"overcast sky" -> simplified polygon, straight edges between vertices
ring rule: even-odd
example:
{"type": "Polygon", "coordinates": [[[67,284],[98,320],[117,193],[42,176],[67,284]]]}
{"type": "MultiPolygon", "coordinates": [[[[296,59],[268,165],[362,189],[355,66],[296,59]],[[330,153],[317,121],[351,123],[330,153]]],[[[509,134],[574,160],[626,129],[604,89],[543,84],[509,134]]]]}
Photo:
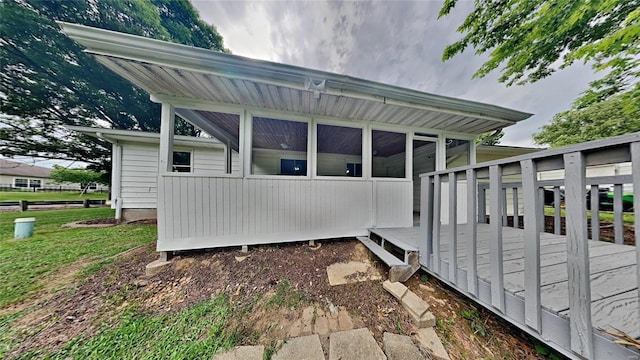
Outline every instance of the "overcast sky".
{"type": "Polygon", "coordinates": [[[426,92],[488,103],[534,113],[533,117],[505,130],[506,134],[501,143],[505,145],[532,146],[531,134],[550,121],[555,113],[568,109],[573,100],[587,87],[588,82],[595,78],[590,68],[581,64],[570,67],[534,84],[508,87],[497,81],[499,73],[493,73],[481,79],[471,80],[472,76],[486,58],[468,51],[444,63],[441,59],[444,47],[463,36],[455,31],[473,6],[473,2],[462,0],[451,15],[438,21],[437,14],[443,1],[377,1],[373,2],[275,1],[214,1],[192,0],[203,20],[216,26],[226,45],[234,54],[332,72],[415,89],[426,92]]]}

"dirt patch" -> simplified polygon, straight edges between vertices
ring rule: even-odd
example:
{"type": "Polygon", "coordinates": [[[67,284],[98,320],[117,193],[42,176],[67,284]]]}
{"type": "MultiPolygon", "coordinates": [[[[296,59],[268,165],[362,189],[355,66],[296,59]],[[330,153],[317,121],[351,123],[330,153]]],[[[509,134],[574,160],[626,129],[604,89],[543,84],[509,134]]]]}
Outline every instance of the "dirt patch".
{"type": "Polygon", "coordinates": [[[131,225],[157,225],[157,219],[141,219],[139,220],[134,220],[126,222],[126,224],[131,225]]]}
{"type": "MultiPolygon", "coordinates": [[[[41,349],[46,352],[58,349],[76,336],[92,336],[104,325],[114,325],[123,310],[135,305],[138,312],[157,315],[178,311],[223,292],[228,294],[237,314],[231,324],[243,337],[240,344],[273,346],[275,342],[286,338],[288,329],[302,316],[302,310],[311,306],[327,313],[338,308],[348,311],[355,327],[368,327],[381,345],[383,332],[411,334],[417,330],[399,302],[383,289],[380,280],[334,286],[329,285],[325,268],[334,263],[354,261],[371,261],[384,280],[388,277],[388,268],[373,257],[355,240],[323,241],[320,247],[310,247],[305,243],[250,247],[248,254],[235,248],[188,252],[177,255],[167,270],[150,277],[145,275],[145,265],[158,258],[152,245],[139,247],[120,257],[121,260],[106,266],[73,292],[60,292],[40,303],[33,316],[25,316],[14,325],[26,330],[20,334],[19,345],[10,355],[17,355],[28,350],[41,349]],[[284,305],[275,305],[273,300],[284,283],[288,286],[286,294],[297,294],[284,305]]],[[[450,290],[444,289],[433,279],[427,284],[435,290],[426,292],[419,287],[424,284],[416,274],[408,283],[410,288],[429,302],[436,316],[451,324],[446,331],[447,349],[452,349],[452,358],[507,358],[520,359],[537,358],[530,344],[518,336],[519,332],[483,313],[491,338],[475,336],[469,329],[468,321],[458,314],[469,305],[450,290]]]]}

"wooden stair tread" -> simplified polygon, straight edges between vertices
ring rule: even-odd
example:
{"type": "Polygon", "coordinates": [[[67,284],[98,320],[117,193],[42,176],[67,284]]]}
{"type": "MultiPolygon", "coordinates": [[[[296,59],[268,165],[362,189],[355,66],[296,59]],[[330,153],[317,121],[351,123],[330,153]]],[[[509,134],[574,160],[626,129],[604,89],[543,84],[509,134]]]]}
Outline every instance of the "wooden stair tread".
{"type": "Polygon", "coordinates": [[[403,261],[399,259],[390,253],[370,239],[366,237],[361,236],[356,238],[361,242],[372,252],[377,256],[385,263],[389,266],[393,266],[406,265],[403,261]]]}
{"type": "Polygon", "coordinates": [[[398,238],[391,232],[385,229],[375,228],[370,228],[369,231],[381,237],[386,241],[391,243],[405,251],[419,251],[419,249],[414,246],[409,244],[402,240],[398,238]]]}

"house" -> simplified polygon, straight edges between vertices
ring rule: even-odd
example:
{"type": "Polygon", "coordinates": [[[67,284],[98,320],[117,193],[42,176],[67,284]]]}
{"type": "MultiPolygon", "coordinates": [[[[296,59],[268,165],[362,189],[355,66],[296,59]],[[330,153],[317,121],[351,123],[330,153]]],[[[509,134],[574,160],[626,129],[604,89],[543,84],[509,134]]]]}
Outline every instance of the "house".
{"type": "MultiPolygon", "coordinates": [[[[116,218],[128,221],[151,218],[156,218],[157,198],[158,160],[160,134],[156,133],[73,126],[65,126],[70,130],[105,140],[113,144],[112,169],[112,208],[116,209],[116,218]]],[[[174,142],[173,172],[218,175],[225,174],[225,160],[228,149],[225,143],[211,137],[190,137],[177,135],[174,142]]],[[[530,153],[541,149],[532,148],[495,145],[497,146],[480,145],[476,147],[477,163],[530,153]]],[[[419,211],[419,181],[418,174],[428,169],[431,151],[428,145],[414,150],[414,211],[419,211]]],[[[237,169],[239,163],[238,154],[233,151],[232,168],[237,169]]],[[[346,162],[337,171],[349,170],[346,162]]]]}
{"type": "MultiPolygon", "coordinates": [[[[421,172],[476,162],[475,138],[480,134],[505,127],[527,118],[530,114],[497,106],[436,95],[331,73],[263,61],[62,22],[63,32],[82,45],[101,63],[150,93],[152,100],[162,104],[157,185],[158,252],[201,248],[359,236],[367,234],[369,228],[411,226],[413,222],[415,165],[421,172]],[[173,133],[175,115],[185,119],[226,146],[224,172],[208,169],[190,172],[174,172],[174,148],[181,145],[173,133]]],[[[155,156],[141,156],[140,161],[155,162],[155,156]]]]}
{"type": "MultiPolygon", "coordinates": [[[[30,190],[34,191],[41,190],[72,190],[77,191],[82,190],[80,184],[74,183],[57,183],[50,178],[50,174],[52,169],[25,163],[4,159],[0,159],[0,188],[6,189],[23,190],[30,190]]],[[[102,191],[108,190],[108,187],[100,184],[91,184],[87,190],[88,192],[97,190],[102,191]]]]}
{"type": "Polygon", "coordinates": [[[51,169],[30,164],[4,159],[0,159],[0,187],[4,188],[21,189],[38,189],[50,184],[50,175],[51,169]]]}
{"type": "MultiPolygon", "coordinates": [[[[635,337],[640,337],[638,292],[640,247],[589,240],[586,221],[595,229],[599,213],[595,200],[590,221],[586,216],[585,186],[612,183],[619,188],[629,183],[640,189],[640,133],[480,163],[475,140],[479,134],[503,128],[528,118],[531,114],[492,105],[441,96],[336,74],[236,56],[67,23],[59,23],[67,35],[79,43],[101,63],[151,94],[151,100],[161,104],[161,130],[157,141],[156,203],[158,226],[157,250],[165,261],[173,251],[348,237],[356,237],[391,267],[390,275],[422,268],[507,321],[572,359],[619,359],[639,357],[638,351],[618,344],[599,328],[613,325],[635,337]],[[198,127],[211,138],[205,139],[224,161],[195,169],[196,142],[173,135],[176,115],[198,127]],[[560,202],[554,202],[557,234],[545,234],[541,229],[544,219],[543,194],[548,185],[556,193],[564,186],[566,201],[566,236],[560,234],[560,202]],[[590,167],[631,162],[631,174],[599,177],[586,176],[590,167]],[[544,171],[560,171],[562,179],[539,179],[544,171]],[[420,226],[414,226],[413,214],[419,204],[420,226]],[[387,248],[397,249],[404,259],[394,256],[387,248]],[[525,229],[517,227],[522,216],[525,229]],[[515,227],[507,227],[511,215],[515,227]],[[187,157],[185,148],[195,149],[187,157]]],[[[138,156],[137,165],[156,162],[155,151],[138,156]]],[[[614,228],[622,229],[622,210],[614,211],[614,228]]],[[[127,140],[96,133],[118,143],[127,140]]],[[[636,219],[640,218],[640,200],[636,200],[636,219]]]]}

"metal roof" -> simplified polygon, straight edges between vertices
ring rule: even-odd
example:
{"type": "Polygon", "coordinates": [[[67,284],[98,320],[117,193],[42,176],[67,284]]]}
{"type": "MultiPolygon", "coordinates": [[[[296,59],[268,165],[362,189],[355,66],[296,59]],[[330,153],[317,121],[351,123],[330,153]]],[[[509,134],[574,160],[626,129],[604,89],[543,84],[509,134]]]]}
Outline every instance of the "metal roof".
{"type": "Polygon", "coordinates": [[[445,131],[476,134],[506,127],[531,116],[531,114],[488,104],[436,95],[400,87],[312,69],[259,60],[126,34],[69,23],[58,22],[68,36],[82,45],[101,63],[159,99],[173,98],[190,99],[315,116],[329,117],[346,120],[378,122],[445,131]]]}
{"type": "MultiPolygon", "coordinates": [[[[113,142],[125,142],[144,143],[159,144],[160,134],[158,133],[130,130],[124,130],[101,128],[64,125],[66,129],[79,132],[83,134],[113,142]]],[[[220,148],[224,146],[221,142],[214,138],[195,137],[189,136],[175,135],[174,140],[174,145],[179,146],[213,148],[220,148]]]]}

